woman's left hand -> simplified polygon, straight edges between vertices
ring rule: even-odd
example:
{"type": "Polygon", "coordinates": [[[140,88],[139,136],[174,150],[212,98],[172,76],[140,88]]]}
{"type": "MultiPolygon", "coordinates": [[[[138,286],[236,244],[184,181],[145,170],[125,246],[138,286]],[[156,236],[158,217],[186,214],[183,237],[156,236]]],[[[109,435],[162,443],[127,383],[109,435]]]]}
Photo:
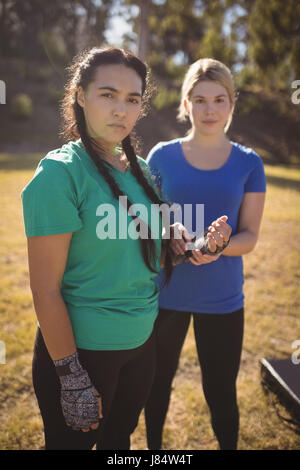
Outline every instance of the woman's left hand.
{"type": "MultiPolygon", "coordinates": [[[[228,219],[228,217],[224,215],[215,221],[208,227],[209,232],[206,237],[209,239],[208,244],[209,249],[213,252],[219,247],[220,247],[229,240],[232,230],[232,228],[226,222],[228,219]]],[[[191,263],[198,266],[203,264],[207,264],[211,262],[215,261],[220,257],[221,253],[214,256],[212,255],[202,254],[200,250],[194,250],[192,256],[190,260],[191,263]]]]}
{"type": "Polygon", "coordinates": [[[222,254],[218,254],[214,256],[205,254],[202,254],[200,250],[193,250],[193,254],[192,255],[189,259],[190,262],[195,265],[198,266],[205,264],[208,264],[212,262],[217,260],[220,256],[222,254]]]}

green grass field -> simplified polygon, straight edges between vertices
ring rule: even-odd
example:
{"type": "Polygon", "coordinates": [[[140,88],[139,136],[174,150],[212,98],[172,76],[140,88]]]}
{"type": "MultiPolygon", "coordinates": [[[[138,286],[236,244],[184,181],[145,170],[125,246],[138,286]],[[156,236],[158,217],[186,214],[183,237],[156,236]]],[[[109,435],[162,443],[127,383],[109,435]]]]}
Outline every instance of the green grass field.
{"type": "MultiPolygon", "coordinates": [[[[244,257],[245,271],[246,317],[243,354],[238,383],[238,398],[240,406],[240,449],[300,449],[300,436],[286,426],[277,416],[261,388],[259,362],[262,357],[290,358],[293,352],[292,343],[300,337],[299,315],[300,309],[300,293],[299,286],[300,270],[299,255],[300,233],[300,170],[266,165],[268,184],[266,206],[260,239],[254,252],[244,257]]],[[[0,364],[0,449],[41,449],[43,445],[42,421],[40,417],[31,381],[31,362],[36,322],[28,279],[27,256],[20,195],[21,190],[31,178],[39,155],[14,155],[0,154],[0,212],[1,216],[0,237],[0,341],[4,341],[6,346],[6,364],[0,364]]],[[[210,426],[209,413],[202,393],[200,372],[197,361],[192,331],[189,330],[174,383],[174,388],[164,434],[164,449],[218,449],[217,444],[210,426]]],[[[146,449],[144,421],[143,415],[132,439],[132,449],[146,449]]],[[[300,363],[295,370],[300,378],[300,363]]],[[[288,417],[284,408],[280,408],[281,413],[288,417]]]]}

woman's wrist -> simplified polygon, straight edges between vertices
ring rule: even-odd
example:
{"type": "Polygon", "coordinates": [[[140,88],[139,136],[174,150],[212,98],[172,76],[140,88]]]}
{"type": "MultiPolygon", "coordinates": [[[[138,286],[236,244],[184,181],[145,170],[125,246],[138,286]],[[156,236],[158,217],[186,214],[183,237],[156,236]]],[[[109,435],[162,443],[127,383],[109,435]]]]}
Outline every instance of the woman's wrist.
{"type": "Polygon", "coordinates": [[[61,377],[75,373],[80,370],[82,369],[81,365],[79,362],[78,353],[77,350],[74,354],[58,360],[54,360],[53,362],[55,366],[56,372],[59,377],[61,377]]]}
{"type": "Polygon", "coordinates": [[[201,248],[201,250],[202,254],[206,254],[212,256],[214,256],[218,254],[222,254],[229,244],[231,239],[231,236],[229,236],[229,238],[226,242],[225,240],[222,246],[217,246],[215,251],[211,251],[209,247],[209,238],[206,237],[205,240],[205,244],[203,248],[201,248]]]}

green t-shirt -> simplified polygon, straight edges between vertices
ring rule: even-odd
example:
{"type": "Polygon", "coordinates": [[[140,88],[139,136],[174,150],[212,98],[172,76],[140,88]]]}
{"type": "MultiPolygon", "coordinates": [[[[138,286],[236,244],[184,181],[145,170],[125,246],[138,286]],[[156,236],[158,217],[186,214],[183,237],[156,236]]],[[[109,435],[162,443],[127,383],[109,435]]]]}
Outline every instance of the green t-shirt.
{"type": "MultiPolygon", "coordinates": [[[[99,172],[80,141],[64,144],[60,149],[52,151],[41,160],[32,179],[22,191],[23,210],[26,236],[29,237],[73,232],[65,270],[61,286],[61,292],[69,313],[77,347],[92,350],[122,350],[136,348],[145,342],[151,334],[158,309],[158,290],[155,280],[156,274],[151,272],[146,266],[142,256],[139,238],[135,237],[141,230],[127,213],[124,207],[113,197],[109,186],[99,172]],[[131,235],[127,236],[126,227],[131,235]],[[109,238],[104,239],[109,231],[109,238]]],[[[156,267],[159,272],[161,249],[161,233],[160,219],[157,208],[151,202],[129,169],[124,174],[109,164],[110,171],[120,188],[125,193],[132,204],[143,204],[148,212],[136,212],[140,217],[148,223],[155,236],[157,259],[156,267]]],[[[148,171],[147,164],[138,156],[138,161],[147,177],[148,171]]]]}

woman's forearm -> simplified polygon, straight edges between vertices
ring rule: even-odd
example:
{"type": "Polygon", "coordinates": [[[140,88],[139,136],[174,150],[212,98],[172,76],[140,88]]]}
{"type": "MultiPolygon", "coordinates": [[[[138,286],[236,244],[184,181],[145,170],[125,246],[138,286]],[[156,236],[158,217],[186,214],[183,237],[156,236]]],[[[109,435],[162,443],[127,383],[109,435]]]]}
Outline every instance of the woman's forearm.
{"type": "Polygon", "coordinates": [[[53,360],[57,360],[75,354],[76,348],[72,327],[67,309],[60,292],[56,290],[52,292],[33,292],[33,297],[35,309],[42,333],[44,339],[49,353],[53,360]]]}
{"type": "Polygon", "coordinates": [[[231,237],[229,245],[224,249],[221,254],[225,256],[240,256],[248,253],[252,251],[256,244],[258,238],[256,234],[247,230],[236,233],[231,237]]]}

